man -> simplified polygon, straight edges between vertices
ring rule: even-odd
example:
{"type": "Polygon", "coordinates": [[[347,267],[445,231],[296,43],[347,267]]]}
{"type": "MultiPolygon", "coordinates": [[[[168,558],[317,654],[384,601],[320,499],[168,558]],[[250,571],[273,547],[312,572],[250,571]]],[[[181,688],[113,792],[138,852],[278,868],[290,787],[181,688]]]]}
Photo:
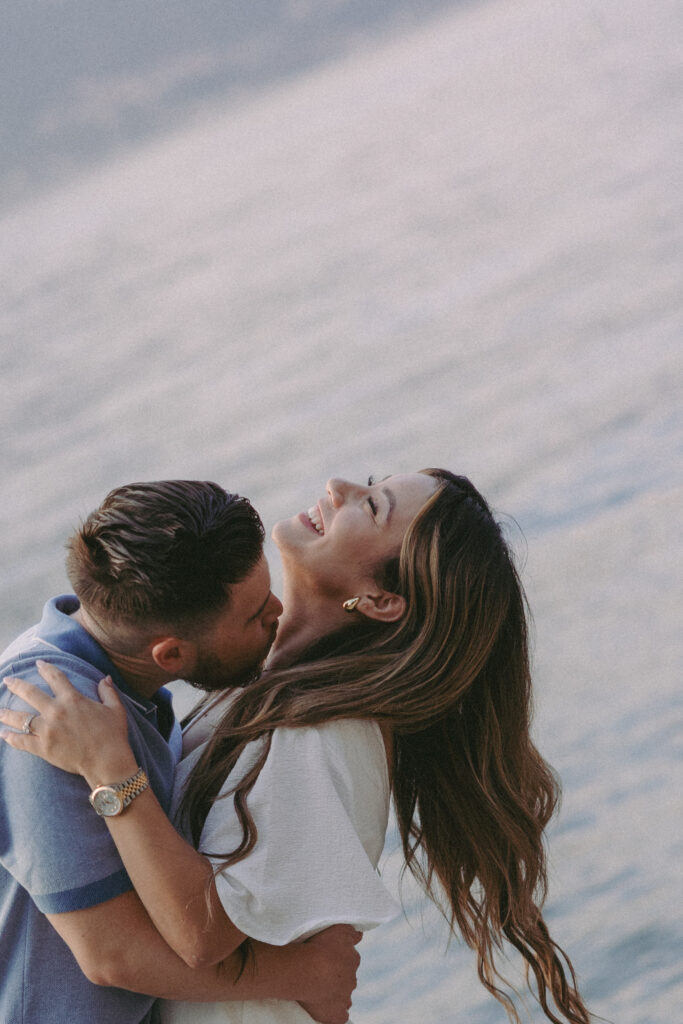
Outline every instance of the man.
{"type": "MultiPolygon", "coordinates": [[[[133,890],[101,815],[121,812],[148,784],[167,810],[181,741],[164,684],[182,677],[207,690],[245,684],[257,673],[273,641],[282,605],[271,592],[260,518],[246,499],[228,494],[215,484],[189,481],[134,484],[113,490],[68,542],[67,571],[76,596],[63,596],[47,603],[40,623],[21,636],[0,657],[0,678],[16,676],[45,687],[35,665],[42,660],[65,670],[79,691],[96,700],[98,680],[109,674],[126,702],[130,740],[141,769],[131,779],[103,779],[106,789],[89,799],[85,780],[0,743],[0,961],[4,965],[0,996],[0,1020],[14,1024],[139,1024],[150,1019],[153,996],[209,1000],[269,997],[321,1002],[327,985],[350,991],[356,961],[349,938],[337,932],[296,949],[274,950],[256,944],[256,966],[236,982],[233,958],[215,967],[191,969],[165,945],[133,890]]],[[[0,684],[0,706],[22,711],[23,731],[31,731],[32,710],[0,684]]]]}

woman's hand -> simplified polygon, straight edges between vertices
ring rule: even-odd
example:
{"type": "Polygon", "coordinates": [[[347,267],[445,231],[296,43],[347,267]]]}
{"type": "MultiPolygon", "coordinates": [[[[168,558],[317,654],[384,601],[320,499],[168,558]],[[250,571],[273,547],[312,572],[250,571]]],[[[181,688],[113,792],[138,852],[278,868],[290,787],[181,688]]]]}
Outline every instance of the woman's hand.
{"type": "Polygon", "coordinates": [[[36,710],[34,717],[24,711],[0,709],[0,723],[20,732],[1,731],[0,737],[12,747],[35,754],[55,766],[68,772],[83,775],[92,786],[104,779],[107,783],[130,769],[135,770],[135,759],[128,743],[128,728],[126,711],[109,676],[97,685],[101,703],[83,696],[72,686],[64,672],[49,663],[36,661],[38,671],[51,688],[54,697],[23,679],[8,677],[3,681],[9,690],[36,710]],[[23,731],[30,719],[29,732],[23,731]]]}

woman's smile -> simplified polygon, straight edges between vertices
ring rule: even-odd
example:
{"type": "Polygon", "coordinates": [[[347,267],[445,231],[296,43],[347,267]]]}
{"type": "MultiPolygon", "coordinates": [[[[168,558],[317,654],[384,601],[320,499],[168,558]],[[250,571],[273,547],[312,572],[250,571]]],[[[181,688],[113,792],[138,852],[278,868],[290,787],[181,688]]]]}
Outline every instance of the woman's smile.
{"type": "Polygon", "coordinates": [[[342,600],[371,585],[377,566],[398,554],[405,533],[414,518],[436,489],[435,481],[425,474],[400,474],[376,483],[371,479],[367,484],[357,484],[338,478],[332,478],[327,482],[325,495],[316,503],[290,520],[280,521],[273,530],[273,537],[280,550],[289,580],[301,576],[302,586],[315,588],[316,593],[326,592],[342,600]]]}
{"type": "Polygon", "coordinates": [[[309,520],[319,535],[323,536],[325,532],[324,523],[319,505],[315,505],[308,510],[307,515],[309,520]]]}

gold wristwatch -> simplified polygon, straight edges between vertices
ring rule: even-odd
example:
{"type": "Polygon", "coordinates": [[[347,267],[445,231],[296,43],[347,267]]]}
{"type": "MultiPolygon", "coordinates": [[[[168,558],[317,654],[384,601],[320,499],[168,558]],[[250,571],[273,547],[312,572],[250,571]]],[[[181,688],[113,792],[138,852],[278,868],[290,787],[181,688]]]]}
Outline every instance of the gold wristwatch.
{"type": "Polygon", "coordinates": [[[89,798],[90,803],[98,815],[107,817],[119,815],[138,795],[148,788],[149,782],[147,775],[141,767],[136,772],[128,778],[118,783],[98,786],[91,791],[89,798]]]}

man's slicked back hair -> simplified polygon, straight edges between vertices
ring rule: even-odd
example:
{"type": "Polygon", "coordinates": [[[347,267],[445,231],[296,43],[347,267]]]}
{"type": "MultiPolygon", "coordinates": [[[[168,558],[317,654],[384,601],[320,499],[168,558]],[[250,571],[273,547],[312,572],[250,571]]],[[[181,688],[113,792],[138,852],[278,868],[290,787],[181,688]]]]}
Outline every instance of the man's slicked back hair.
{"type": "Polygon", "coordinates": [[[96,617],[125,626],[140,627],[155,624],[190,626],[209,619],[227,604],[231,586],[247,577],[263,555],[264,530],[260,517],[246,498],[228,493],[216,483],[202,481],[171,480],[130,484],[113,489],[68,541],[66,567],[74,592],[87,610],[96,617]]]}

